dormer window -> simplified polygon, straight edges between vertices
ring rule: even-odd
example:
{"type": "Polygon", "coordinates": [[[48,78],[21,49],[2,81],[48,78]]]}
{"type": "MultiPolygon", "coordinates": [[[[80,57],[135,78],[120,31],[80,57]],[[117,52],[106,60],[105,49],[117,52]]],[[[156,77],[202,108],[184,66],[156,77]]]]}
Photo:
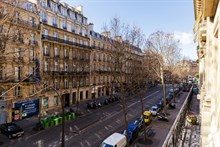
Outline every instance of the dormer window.
{"type": "Polygon", "coordinates": [[[53,12],[57,12],[57,7],[56,3],[55,3],[51,1],[51,8],[53,12]]]}

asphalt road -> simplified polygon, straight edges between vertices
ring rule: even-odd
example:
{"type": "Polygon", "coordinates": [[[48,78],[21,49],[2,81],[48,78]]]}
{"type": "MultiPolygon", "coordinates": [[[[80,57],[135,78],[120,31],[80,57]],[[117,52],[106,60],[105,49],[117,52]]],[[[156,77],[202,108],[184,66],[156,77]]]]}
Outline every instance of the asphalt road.
{"type": "MultiPolygon", "coordinates": [[[[123,114],[122,105],[118,102],[92,111],[89,113],[72,121],[67,122],[65,125],[65,147],[96,147],[107,137],[114,132],[122,132],[124,127],[124,119],[123,114]]],[[[51,147],[60,146],[61,140],[60,141],[61,131],[61,125],[32,134],[25,134],[23,137],[16,139],[9,140],[5,135],[4,142],[7,142],[2,146],[25,147],[51,147]]],[[[159,86],[150,90],[144,94],[144,109],[148,109],[162,98],[162,90],[159,86]]],[[[140,99],[137,97],[127,101],[127,106],[128,118],[130,124],[133,120],[141,115],[141,106],[140,99]]],[[[170,89],[167,87],[167,91],[170,89]]]]}

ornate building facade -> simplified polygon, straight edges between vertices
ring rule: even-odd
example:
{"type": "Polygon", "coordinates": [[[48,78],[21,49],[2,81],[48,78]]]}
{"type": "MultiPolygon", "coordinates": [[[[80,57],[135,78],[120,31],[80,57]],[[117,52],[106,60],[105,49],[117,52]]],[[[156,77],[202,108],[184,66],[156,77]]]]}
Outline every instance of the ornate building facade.
{"type": "Polygon", "coordinates": [[[199,80],[200,92],[198,97],[200,100],[201,127],[201,143],[200,141],[201,146],[207,146],[209,147],[220,146],[220,110],[219,112],[220,105],[220,101],[219,97],[220,95],[219,91],[220,87],[219,80],[220,76],[220,67],[219,69],[220,61],[219,59],[220,55],[219,47],[220,43],[219,35],[220,23],[219,16],[220,18],[220,5],[219,0],[194,0],[194,4],[195,18],[196,21],[194,27],[195,35],[195,39],[198,39],[198,45],[197,50],[199,61],[199,80]]]}

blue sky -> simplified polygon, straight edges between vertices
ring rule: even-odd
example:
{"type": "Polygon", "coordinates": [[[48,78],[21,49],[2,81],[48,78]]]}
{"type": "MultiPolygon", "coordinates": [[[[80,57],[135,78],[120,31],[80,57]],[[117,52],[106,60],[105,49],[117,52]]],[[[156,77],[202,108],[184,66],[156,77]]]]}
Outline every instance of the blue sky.
{"type": "Polygon", "coordinates": [[[82,5],[83,7],[84,15],[88,18],[88,22],[92,22],[94,25],[94,30],[98,32],[102,32],[102,27],[104,23],[108,23],[111,18],[117,15],[121,18],[123,22],[133,25],[134,24],[140,27],[147,36],[156,31],[159,30],[175,34],[176,38],[180,40],[181,44],[182,52],[183,55],[192,59],[197,59],[196,52],[196,44],[193,43],[193,33],[192,29],[194,24],[194,17],[193,0],[61,0],[73,6],[82,5]]]}

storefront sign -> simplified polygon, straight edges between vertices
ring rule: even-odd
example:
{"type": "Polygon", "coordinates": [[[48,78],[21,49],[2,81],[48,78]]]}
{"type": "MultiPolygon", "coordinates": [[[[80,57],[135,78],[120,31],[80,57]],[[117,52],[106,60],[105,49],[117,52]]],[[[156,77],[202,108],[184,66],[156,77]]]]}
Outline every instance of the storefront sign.
{"type": "Polygon", "coordinates": [[[21,110],[20,111],[22,115],[22,118],[31,117],[29,116],[37,115],[39,112],[39,99],[33,99],[35,100],[31,100],[20,102],[14,103],[14,105],[13,109],[21,110]]]}

